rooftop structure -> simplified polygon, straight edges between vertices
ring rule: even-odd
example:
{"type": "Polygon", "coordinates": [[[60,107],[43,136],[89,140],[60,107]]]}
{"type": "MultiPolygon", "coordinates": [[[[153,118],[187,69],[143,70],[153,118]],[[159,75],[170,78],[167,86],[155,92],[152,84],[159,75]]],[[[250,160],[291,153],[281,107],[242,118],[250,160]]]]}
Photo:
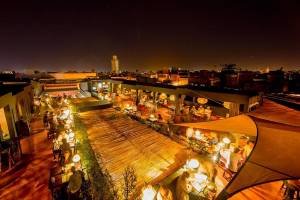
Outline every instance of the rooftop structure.
{"type": "Polygon", "coordinates": [[[119,61],[116,55],[113,55],[111,62],[111,72],[118,74],[119,74],[119,61]]]}

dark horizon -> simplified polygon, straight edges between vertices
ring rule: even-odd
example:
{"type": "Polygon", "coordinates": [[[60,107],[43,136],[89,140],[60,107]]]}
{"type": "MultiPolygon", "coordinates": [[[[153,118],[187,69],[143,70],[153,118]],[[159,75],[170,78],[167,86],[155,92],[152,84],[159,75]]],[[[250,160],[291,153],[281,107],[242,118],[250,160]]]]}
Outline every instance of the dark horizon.
{"type": "Polygon", "coordinates": [[[0,33],[0,69],[37,69],[43,71],[72,70],[87,71],[92,69],[101,70],[109,70],[111,55],[116,54],[120,61],[120,68],[132,71],[137,70],[156,70],[161,68],[174,66],[190,69],[220,69],[220,64],[231,63],[237,63],[242,69],[255,70],[267,67],[271,69],[300,70],[300,15],[300,3],[296,1],[213,1],[207,2],[191,1],[187,2],[181,1],[139,1],[121,2],[108,0],[98,3],[48,3],[35,1],[24,3],[18,3],[0,6],[0,23],[2,31],[0,33]]]}

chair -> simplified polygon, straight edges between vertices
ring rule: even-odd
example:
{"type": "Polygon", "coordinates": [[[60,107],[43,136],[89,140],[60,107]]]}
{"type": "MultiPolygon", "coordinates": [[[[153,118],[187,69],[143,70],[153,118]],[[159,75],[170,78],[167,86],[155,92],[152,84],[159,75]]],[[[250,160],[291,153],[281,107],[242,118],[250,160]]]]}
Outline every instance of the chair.
{"type": "Polygon", "coordinates": [[[225,168],[223,173],[223,177],[228,181],[230,181],[236,173],[227,168],[225,168]]]}
{"type": "Polygon", "coordinates": [[[300,188],[295,186],[296,185],[290,184],[286,181],[285,185],[286,189],[285,187],[284,197],[286,197],[290,199],[297,199],[298,200],[300,199],[300,188]],[[295,198],[295,194],[296,194],[296,198],[295,198]]]}

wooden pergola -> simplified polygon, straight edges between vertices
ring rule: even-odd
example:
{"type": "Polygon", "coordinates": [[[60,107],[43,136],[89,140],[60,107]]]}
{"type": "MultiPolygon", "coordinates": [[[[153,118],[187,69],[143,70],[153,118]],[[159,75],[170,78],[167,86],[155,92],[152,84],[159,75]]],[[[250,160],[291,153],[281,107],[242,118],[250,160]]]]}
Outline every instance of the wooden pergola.
{"type": "Polygon", "coordinates": [[[102,160],[98,160],[108,171],[117,185],[122,183],[124,169],[128,166],[134,167],[137,177],[137,183],[138,187],[142,186],[146,183],[156,184],[175,172],[183,165],[184,165],[188,157],[186,148],[139,122],[131,119],[127,116],[111,108],[107,109],[89,111],[80,113],[80,117],[87,129],[88,137],[91,145],[96,155],[100,155],[102,160]]]}

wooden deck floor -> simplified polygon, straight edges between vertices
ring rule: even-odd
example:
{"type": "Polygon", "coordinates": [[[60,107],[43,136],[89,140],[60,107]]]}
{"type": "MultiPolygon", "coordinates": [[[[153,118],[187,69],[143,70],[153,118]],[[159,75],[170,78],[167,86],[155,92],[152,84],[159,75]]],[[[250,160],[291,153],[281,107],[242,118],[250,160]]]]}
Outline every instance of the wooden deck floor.
{"type": "Polygon", "coordinates": [[[87,129],[88,136],[92,147],[94,151],[97,155],[101,155],[103,164],[117,184],[121,182],[125,167],[130,166],[135,168],[139,187],[145,183],[145,182],[154,184],[157,183],[167,176],[174,172],[184,164],[187,158],[187,151],[185,147],[158,133],[144,125],[127,117],[127,116],[118,112],[111,108],[103,110],[97,110],[80,113],[80,117],[87,129]]]}
{"type": "MultiPolygon", "coordinates": [[[[52,151],[52,143],[47,137],[47,132],[44,130],[41,119],[32,123],[31,125],[34,135],[21,140],[21,147],[25,158],[29,158],[19,167],[19,169],[12,174],[11,177],[6,177],[12,181],[0,189],[0,200],[37,200],[39,199],[48,200],[52,199],[48,184],[50,172],[50,168],[55,164],[53,160],[52,151]]],[[[0,179],[0,183],[1,182],[6,180],[0,179]]]]}

